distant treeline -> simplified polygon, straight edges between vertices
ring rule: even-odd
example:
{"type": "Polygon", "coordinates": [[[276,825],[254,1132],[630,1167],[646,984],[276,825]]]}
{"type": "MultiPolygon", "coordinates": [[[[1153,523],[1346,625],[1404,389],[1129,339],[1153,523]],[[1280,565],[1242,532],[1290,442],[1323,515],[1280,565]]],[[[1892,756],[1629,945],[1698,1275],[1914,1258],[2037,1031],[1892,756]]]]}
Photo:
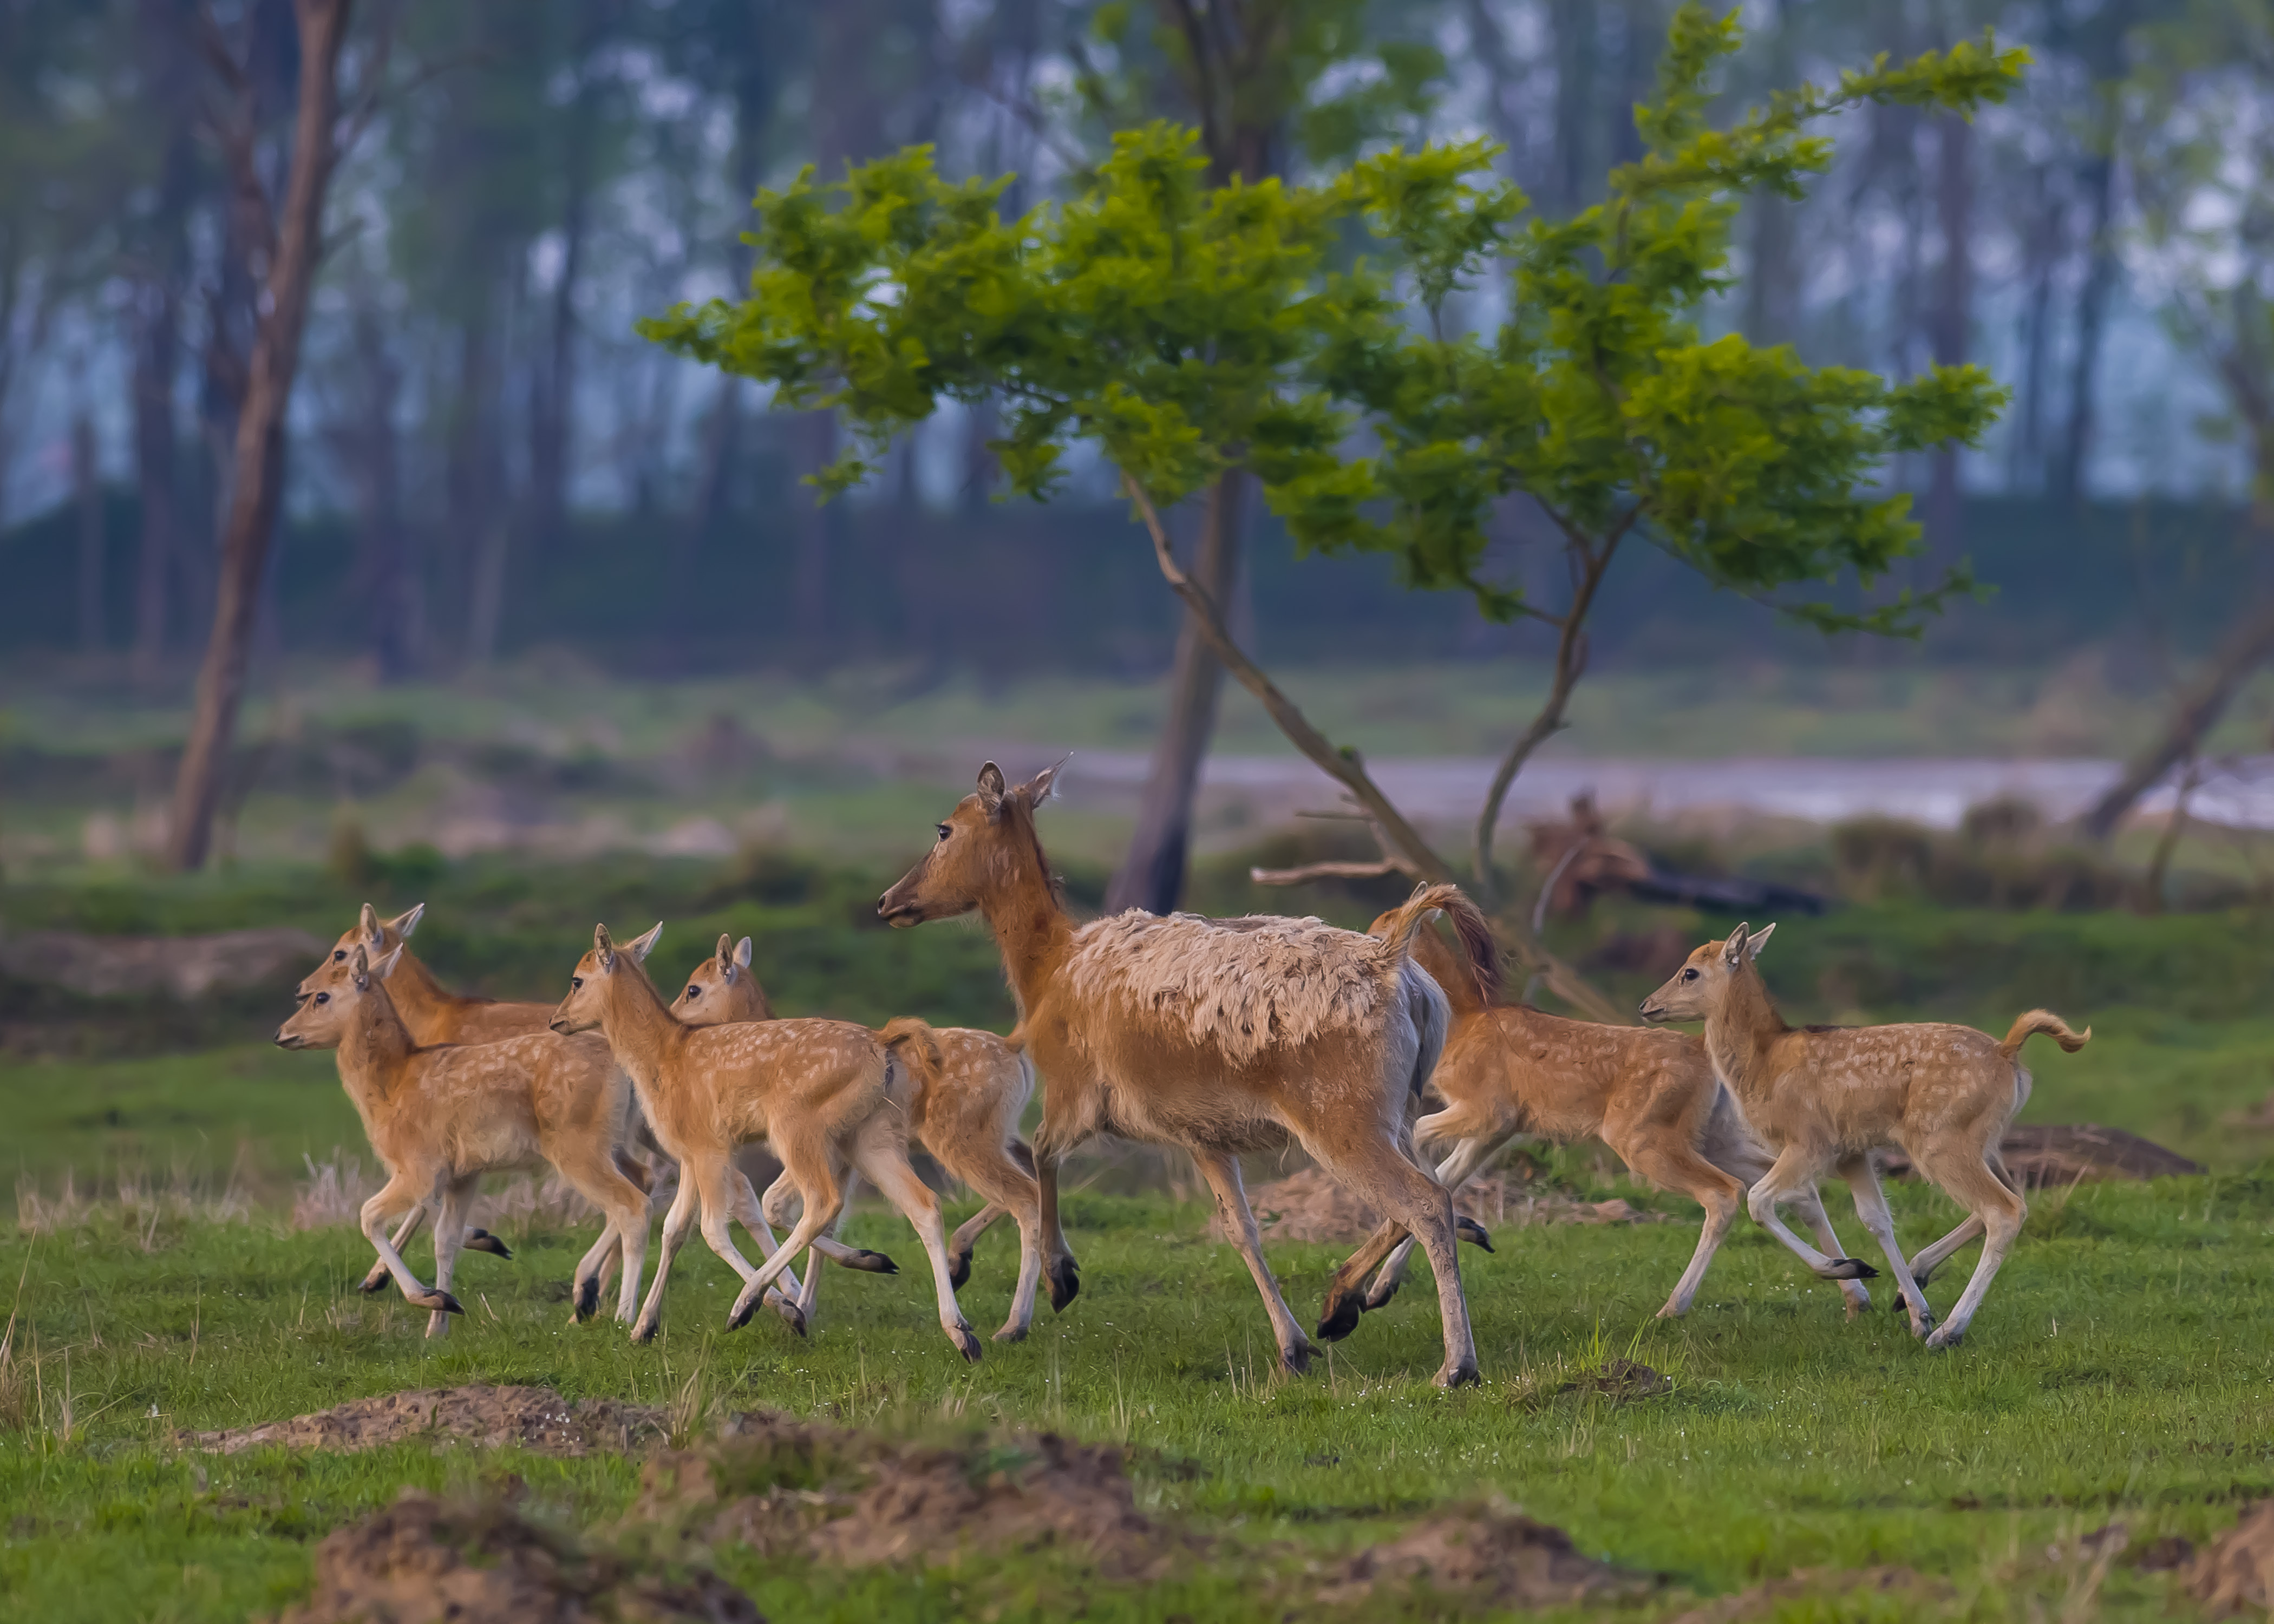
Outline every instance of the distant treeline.
{"type": "MultiPolygon", "coordinates": [[[[826,546],[814,548],[805,493],[793,487],[764,515],[728,519],[691,541],[672,516],[635,513],[574,518],[542,557],[516,558],[499,635],[501,655],[564,643],[611,669],[648,675],[756,669],[823,669],[864,662],[1003,676],[1050,669],[1149,676],[1165,666],[1175,633],[1173,605],[1141,534],[1118,506],[1010,504],[953,513],[892,505],[840,505],[825,512],[826,546]]],[[[1938,658],[2003,664],[2054,660],[2084,643],[2118,642],[2150,662],[2203,647],[2262,568],[2238,508],[2163,502],[2066,506],[2019,498],[1980,498],[1965,508],[1963,547],[1990,593],[1951,611],[1926,638],[1938,658]]],[[[1462,597],[1404,591],[1379,558],[1298,558],[1267,524],[1237,614],[1267,661],[1480,658],[1543,650],[1536,628],[1487,626],[1462,597]]],[[[1694,574],[1639,547],[1614,571],[1595,628],[1597,661],[1684,665],[1758,654],[1787,658],[1875,659],[1867,639],[1826,640],[1782,623],[1757,604],[1704,589],[1694,574]]],[[[348,658],[373,650],[390,606],[375,600],[350,522],[320,517],[290,523],[283,534],[262,642],[269,650],[348,658]]],[[[0,535],[0,658],[12,661],[80,650],[83,508],[68,504],[0,535]]],[[[413,593],[424,672],[445,675],[456,667],[468,600],[462,560],[427,555],[413,593]]],[[[129,642],[138,516],[132,492],[110,491],[102,503],[102,588],[109,650],[123,656],[129,642]]],[[[1504,568],[1520,575],[1528,560],[1518,515],[1504,568]]]]}

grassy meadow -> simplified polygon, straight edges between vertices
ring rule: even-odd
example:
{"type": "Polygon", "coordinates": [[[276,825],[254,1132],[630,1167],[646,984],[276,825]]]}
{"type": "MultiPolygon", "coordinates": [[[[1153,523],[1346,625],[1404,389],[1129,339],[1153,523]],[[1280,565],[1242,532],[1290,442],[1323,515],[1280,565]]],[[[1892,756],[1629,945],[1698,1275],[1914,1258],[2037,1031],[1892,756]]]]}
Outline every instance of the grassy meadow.
{"type": "MultiPolygon", "coordinates": [[[[1796,1019],[1947,1016],[1995,1027],[2040,1002],[2097,1029],[2082,1055],[2035,1048],[2031,1118],[2129,1127],[2203,1162],[2202,1177],[2037,1192],[2027,1229],[1963,1348],[1928,1355],[1884,1308],[1849,1323],[1835,1293],[1742,1220],[1686,1321],[1651,1320],[1695,1240],[1693,1207],[1636,1188],[1595,1148],[1526,1154],[1542,1185],[1586,1200],[1623,1196],[1669,1222],[1502,1228],[1494,1254],[1463,1249],[1485,1385],[1447,1395],[1427,1386],[1441,1349],[1426,1273],[1302,1380],[1280,1379],[1246,1271],[1159,1163],[1109,1149],[1073,1170],[1068,1214],[1084,1288],[1073,1307],[967,1368],[937,1332],[914,1240],[888,1212],[861,1209],[847,1237],[898,1256],[897,1277],[829,1273],[814,1335],[801,1342],[771,1315],[726,1334],[734,1277],[696,1240],[681,1256],[661,1339],[635,1349],[612,1324],[567,1325],[566,1279],[590,1233],[538,1212],[500,1222],[516,1255],[462,1261],[463,1320],[440,1342],[398,1298],[357,1294],[369,1248],[345,1225],[293,1229],[287,1216],[309,1162],[366,1153],[327,1056],[266,1048],[290,985],[233,992],[197,1011],[10,989],[0,1087],[18,1222],[0,1224],[0,1619],[220,1620],[279,1613],[308,1591],[315,1543],[410,1485],[512,1500],[540,1524],[616,1539],[643,1504],[638,1454],[547,1455],[398,1442],[355,1455],[270,1447],[221,1457],[173,1447],[173,1429],[245,1426],[402,1389],[516,1383],[666,1406],[691,1434],[727,1412],[770,1408],[917,1440],[1053,1432],[1123,1446],[1139,1511],[1204,1540],[1208,1555],[1139,1581],[1096,1568],[1073,1549],[857,1568],[727,1541],[703,1557],[775,1619],[1490,1617],[1488,1603],[1412,1591],[1337,1601],[1319,1575],[1449,1507],[1502,1496],[1616,1566],[1660,1579],[1624,1615],[1654,1620],[1798,1570],[1904,1568],[1922,1577],[1891,1590],[1762,1603],[1744,1617],[2170,1618],[2191,1613],[2173,1575],[2129,1560],[2169,1535],[2201,1543],[2274,1485],[2274,1183],[2264,1132],[2240,1125],[2274,1087],[2274,1024],[2256,1006],[2274,959],[2274,921],[2255,909],[2161,916],[1962,911],[1894,899],[1786,921],[1763,966],[1796,1019]],[[1604,1380],[1623,1358],[1660,1373],[1645,1392],[1604,1380]]],[[[631,857],[575,865],[368,858],[357,874],[281,864],[186,880],[89,876],[21,881],[0,895],[11,930],[65,926],[160,936],[285,922],[329,938],[361,901],[431,904],[416,944],[447,978],[509,996],[553,996],[598,917],[636,929],[665,918],[659,974],[683,969],[723,930],[756,936],[758,971],[784,1011],[1007,1024],[992,943],[963,925],[885,932],[869,913],[889,870],[772,850],[721,863],[631,857]]],[[[1655,930],[1702,940],[1710,921],[1608,906],[1556,941],[1623,1002],[1656,981],[1617,951],[1655,930]]],[[[983,1334],[1005,1311],[1016,1252],[1006,1224],[983,1242],[963,1303],[983,1334]]],[[[1340,1247],[1273,1243],[1272,1258],[1299,1313],[1314,1312],[1340,1247]]],[[[1954,1221],[1939,1195],[1909,1185],[1893,1192],[1903,1240],[1914,1249],[1954,1221]]],[[[1275,900],[1361,922],[1380,900],[1359,886],[1275,900]]],[[[1212,912],[1254,906],[1231,864],[1202,871],[1196,900],[1212,912]]],[[[1939,1308],[1962,1287],[1969,1252],[1930,1288],[1939,1308]]],[[[1075,861],[1068,883],[1078,903],[1103,877],[1075,861]]],[[[1862,1244],[1842,1196],[1834,1222],[1862,1244]]]]}

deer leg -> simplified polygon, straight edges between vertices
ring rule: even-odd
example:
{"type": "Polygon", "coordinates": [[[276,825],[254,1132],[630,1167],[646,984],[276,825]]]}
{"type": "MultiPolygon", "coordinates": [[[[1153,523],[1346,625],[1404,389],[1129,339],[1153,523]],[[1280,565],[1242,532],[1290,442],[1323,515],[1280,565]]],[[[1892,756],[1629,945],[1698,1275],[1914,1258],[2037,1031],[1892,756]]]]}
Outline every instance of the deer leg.
{"type": "MultiPolygon", "coordinates": [[[[1436,1169],[1436,1178],[1449,1192],[1456,1192],[1489,1162],[1517,1131],[1513,1125],[1487,1134],[1464,1138],[1436,1169]]],[[[1369,1312],[1386,1305],[1401,1285],[1416,1243],[1409,1233],[1395,1245],[1366,1294],[1361,1307],[1369,1312]]],[[[1467,1222],[1456,1214],[1457,1228],[1467,1222]]],[[[1461,1238],[1473,1238],[1465,1232],[1461,1238]]]]}
{"type": "MultiPolygon", "coordinates": [[[[1819,1192],[1812,1183],[1787,1203],[1797,1211],[1826,1254],[1838,1257],[1845,1252],[1834,1231],[1819,1192]]],[[[1859,1279],[1847,1279],[1837,1282],[1845,1301],[1847,1319],[1853,1320],[1871,1306],[1871,1296],[1859,1279]]]]}
{"type": "Polygon", "coordinates": [[[666,1281],[673,1262],[695,1224],[699,1199],[694,1180],[682,1176],[663,1228],[655,1276],[632,1331],[633,1341],[642,1342],[651,1341],[659,1329],[666,1281]]]}
{"type": "MultiPolygon", "coordinates": [[[[747,1276],[744,1287],[729,1312],[728,1329],[741,1329],[770,1285],[787,1269],[798,1252],[809,1249],[815,1237],[833,1222],[841,1208],[842,1199],[829,1147],[815,1139],[800,1139],[779,1146],[786,1168],[793,1174],[804,1205],[797,1223],[772,1258],[747,1276]]],[[[802,1334],[802,1316],[791,1324],[802,1334]]]]}
{"type": "Polygon", "coordinates": [[[622,1272],[616,1320],[621,1324],[632,1324],[638,1308],[651,1211],[649,1192],[628,1174],[625,1160],[613,1147],[597,1155],[588,1146],[560,1144],[546,1147],[548,1156],[566,1181],[608,1216],[599,1248],[599,1267],[581,1278],[577,1303],[580,1317],[589,1317],[596,1309],[609,1259],[619,1260],[622,1272]]]}
{"type": "MultiPolygon", "coordinates": [[[[392,1237],[391,1243],[398,1252],[408,1244],[427,1215],[427,1205],[423,1201],[417,1205],[404,1216],[392,1237]]],[[[375,1262],[358,1288],[364,1294],[374,1294],[382,1289],[389,1279],[388,1270],[382,1259],[375,1262]]]]}
{"type": "MultiPolygon", "coordinates": [[[[1292,1374],[1304,1374],[1316,1349],[1297,1322],[1264,1257],[1259,1229],[1247,1199],[1238,1159],[1229,1154],[1191,1148],[1194,1162],[1210,1187],[1227,1231],[1247,1266],[1261,1297],[1274,1332],[1282,1367],[1292,1374]]],[[[1038,1170],[1043,1161],[1038,1147],[1038,1170]]]]}
{"type": "Polygon", "coordinates": [[[1908,1310],[1912,1335],[1922,1339],[1934,1327],[1934,1316],[1912,1275],[1895,1234],[1894,1222],[1875,1169],[1866,1154],[1845,1158],[1836,1169],[1850,1186],[1859,1219],[1879,1244],[1893,1274],[1898,1293],[1908,1310]]]}
{"type": "Polygon", "coordinates": [[[1020,1237],[1020,1262],[1009,1316],[993,1337],[998,1342],[1018,1342],[1028,1335],[1043,1267],[1038,1188],[1030,1170],[1031,1155],[1023,1163],[1005,1147],[998,1145],[950,1170],[987,1199],[987,1206],[978,1216],[956,1231],[948,1243],[952,1284],[960,1290],[969,1276],[969,1246],[958,1244],[968,1229],[975,1236],[984,1227],[978,1220],[1008,1212],[1014,1216],[1020,1237]]]}
{"type": "Polygon", "coordinates": [[[431,1290],[418,1281],[391,1242],[385,1229],[388,1217],[422,1199],[399,1173],[390,1177],[388,1184],[365,1203],[359,1213],[359,1226],[407,1300],[411,1305],[449,1313],[463,1313],[463,1309],[448,1292],[431,1290]]]}
{"type": "Polygon", "coordinates": [[[859,1172],[847,1170],[840,1186],[840,1208],[826,1236],[817,1237],[814,1246],[807,1252],[807,1274],[803,1290],[798,1294],[798,1305],[802,1313],[809,1316],[814,1313],[822,1259],[828,1254],[820,1249],[825,1242],[840,1251],[848,1251],[838,1238],[859,1186],[859,1172]]]}
{"type": "Polygon", "coordinates": [[[863,1129],[854,1148],[855,1166],[913,1226],[933,1268],[939,1323],[948,1338],[968,1364],[980,1362],[983,1347],[960,1308],[951,1277],[945,1229],[937,1197],[912,1170],[898,1116],[880,1114],[863,1129]]]}
{"type": "Polygon", "coordinates": [[[1746,1188],[1741,1180],[1718,1168],[1678,1138],[1672,1144],[1650,1141],[1613,1145],[1633,1171],[1661,1187],[1681,1191],[1698,1201],[1706,1211],[1698,1241],[1690,1260],[1660,1313],[1660,1318],[1678,1317],[1688,1312],[1706,1271],[1742,1207],[1746,1188]]]}
{"type": "MultiPolygon", "coordinates": [[[[1749,1192],[1747,1205],[1751,1216],[1823,1280],[1845,1281],[1876,1277],[1878,1271],[1858,1259],[1829,1255],[1808,1245],[1786,1223],[1777,1207],[1784,1201],[1798,1202],[1804,1190],[1812,1198],[1819,1159],[1808,1147],[1796,1143],[1787,1147],[1749,1192]]],[[[1822,1237],[1829,1245],[1838,1245],[1826,1222],[1822,1237]]]]}
{"type": "Polygon", "coordinates": [[[1969,1243],[1984,1234],[1986,1226],[1979,1215],[1969,1214],[1955,1229],[1927,1246],[1910,1259],[1909,1266],[1914,1281],[1923,1289],[1936,1271],[1954,1255],[1969,1243]]]}
{"type": "Polygon", "coordinates": [[[1472,1384],[1480,1380],[1472,1332],[1459,1274],[1457,1237],[1450,1192],[1404,1156],[1390,1141],[1364,1136],[1362,1126],[1355,1134],[1345,1129],[1340,1144],[1328,1142],[1323,1136],[1305,1136],[1305,1147],[1334,1177],[1363,1200],[1415,1236],[1429,1261],[1437,1288],[1445,1349],[1445,1361],[1433,1380],[1441,1388],[1472,1384]]]}
{"type": "Polygon", "coordinates": [[[1999,1177],[1979,1146],[1930,1146],[1919,1162],[1922,1171],[1982,1221],[1985,1232],[1983,1251],[1973,1273],[1946,1321],[1925,1338],[1930,1349],[1943,1349],[1957,1344],[1964,1336],[2027,1215],[2027,1205],[2020,1194],[1999,1177]]]}
{"type": "MultiPolygon", "coordinates": [[[[479,1184],[478,1173],[452,1181],[444,1190],[435,1223],[435,1259],[434,1289],[448,1297],[455,1275],[455,1266],[467,1228],[465,1220],[479,1184]]],[[[438,1308],[431,1312],[425,1335],[430,1338],[442,1338],[449,1334],[451,1314],[438,1308]]]]}
{"type": "MultiPolygon", "coordinates": [[[[735,1218],[751,1236],[765,1259],[771,1259],[779,1248],[767,1204],[773,1198],[771,1189],[763,1201],[745,1176],[736,1168],[734,1184],[735,1218]]],[[[794,1323],[802,1323],[796,1312],[800,1289],[796,1275],[786,1271],[775,1288],[768,1290],[764,1300],[766,1306],[794,1323]]]]}

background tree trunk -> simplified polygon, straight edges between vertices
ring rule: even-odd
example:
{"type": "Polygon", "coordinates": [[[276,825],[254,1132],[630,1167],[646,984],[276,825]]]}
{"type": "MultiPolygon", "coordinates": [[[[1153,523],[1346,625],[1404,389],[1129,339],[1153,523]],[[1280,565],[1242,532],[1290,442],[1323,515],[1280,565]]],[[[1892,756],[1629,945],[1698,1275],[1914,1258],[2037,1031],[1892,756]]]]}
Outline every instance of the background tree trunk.
{"type": "MultiPolygon", "coordinates": [[[[310,292],[320,255],[323,206],[336,158],[337,68],[352,9],[352,0],[293,0],[300,45],[299,93],[288,188],[267,259],[262,308],[248,365],[247,391],[238,423],[229,523],[224,534],[215,621],[199,679],[191,727],[175,788],[168,838],[168,861],[177,870],[203,866],[241,706],[259,598],[282,487],[285,415],[297,371],[310,292]]],[[[251,162],[251,110],[245,109],[239,184],[259,184],[251,162]]]]}
{"type": "Polygon", "coordinates": [[[92,420],[82,413],[74,422],[72,438],[72,458],[77,524],[77,615],[79,646],[84,653],[99,654],[105,645],[104,607],[104,560],[106,525],[95,434],[92,420]]]}
{"type": "MultiPolygon", "coordinates": [[[[1942,245],[1930,334],[1933,360],[1940,365],[1958,365],[1968,358],[1972,289],[1972,126],[1968,121],[1946,115],[1938,131],[1937,215],[1942,245]]],[[[1933,453],[1925,519],[1928,579],[1938,579],[1963,553],[1960,454],[1955,445],[1946,443],[1933,453]]]]}
{"type": "MultiPolygon", "coordinates": [[[[1181,624],[1171,671],[1170,705],[1153,756],[1128,855],[1110,883],[1105,902],[1108,913],[1139,908],[1163,914],[1174,909],[1180,897],[1188,857],[1193,805],[1216,714],[1224,672],[1188,613],[1181,624]]],[[[1227,602],[1239,572],[1240,531],[1246,508],[1245,476],[1234,473],[1219,479],[1207,492],[1201,537],[1190,575],[1219,605],[1227,602]]]]}

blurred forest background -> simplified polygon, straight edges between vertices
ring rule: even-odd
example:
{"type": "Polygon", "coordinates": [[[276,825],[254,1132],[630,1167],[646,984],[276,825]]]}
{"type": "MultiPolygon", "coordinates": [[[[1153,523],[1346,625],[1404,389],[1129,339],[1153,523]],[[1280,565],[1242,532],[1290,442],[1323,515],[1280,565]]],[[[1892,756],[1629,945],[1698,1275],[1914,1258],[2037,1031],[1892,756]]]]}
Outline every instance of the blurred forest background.
{"type": "MultiPolygon", "coordinates": [[[[445,678],[538,646],[569,643],[616,674],[647,676],[892,664],[911,683],[1058,670],[1150,679],[1166,665],[1177,622],[1144,548],[1103,480],[1077,481],[1050,507],[995,503],[987,411],[937,417],[852,500],[818,508],[799,480],[835,448],[828,417],[788,414],[634,337],[634,318],[738,287],[737,238],[757,187],[926,142],[951,172],[1017,173],[1013,207],[1042,195],[1096,155],[1116,122],[1192,116],[1173,75],[1145,70],[1151,10],[1073,0],[566,0],[538,6],[395,0],[360,13],[343,78],[354,82],[382,30],[393,44],[380,95],[338,174],[287,440],[285,515],[265,585],[257,651],[356,658],[380,680],[445,678]],[[1084,88],[1113,73],[1136,91],[1111,106],[1084,88]]],[[[1990,445],[1889,470],[1918,493],[1931,569],[1964,556],[2002,590],[1930,633],[1931,658],[2037,664],[2104,644],[2149,680],[2218,630],[2263,571],[2250,508],[2252,425],[2237,342],[2205,327],[2201,287],[2233,282],[2254,232],[2224,228],[2215,251],[2158,227],[2185,162],[2252,163],[2274,69],[2230,42],[2265,39],[2254,7],[2120,0],[1751,0],[1733,98],[1994,29],[2034,54],[2022,95],[1972,123],[1888,107],[1856,114],[1834,169],[1803,202],[1763,201],[1743,225],[1740,277],[1706,320],[1827,360],[1904,376],[1931,360],[1983,362],[2014,392],[1990,445]],[[2195,49],[2219,57],[2218,124],[2174,135],[2156,99],[2195,49]]],[[[212,622],[219,528],[255,313],[241,208],[209,127],[215,83],[191,0],[0,0],[0,655],[15,682],[83,665],[178,695],[212,622]]],[[[1665,0],[1407,0],[1343,7],[1371,40],[1297,98],[1346,94],[1353,74],[1392,77],[1406,140],[1485,132],[1507,146],[1502,164],[1551,218],[1585,206],[1608,167],[1638,150],[1629,109],[1651,82],[1671,6],[1665,0]]],[[[1306,561],[1260,532],[1239,610],[1267,660],[1465,658],[1529,652],[1539,630],[1488,626],[1457,597],[1402,594],[1380,560],[1306,561]]],[[[1641,560],[1615,577],[1596,631],[1596,662],[1700,663],[1741,641],[1783,658],[1888,661],[1867,639],[1831,645],[1641,560]]],[[[294,109],[297,37],[288,0],[249,0],[216,16],[242,49],[260,159],[278,185],[294,109]]],[[[1299,116],[1266,167],[1299,175],[1308,160],[1299,116]]],[[[1519,573],[1535,519],[1512,502],[1503,544],[1519,573]]]]}

